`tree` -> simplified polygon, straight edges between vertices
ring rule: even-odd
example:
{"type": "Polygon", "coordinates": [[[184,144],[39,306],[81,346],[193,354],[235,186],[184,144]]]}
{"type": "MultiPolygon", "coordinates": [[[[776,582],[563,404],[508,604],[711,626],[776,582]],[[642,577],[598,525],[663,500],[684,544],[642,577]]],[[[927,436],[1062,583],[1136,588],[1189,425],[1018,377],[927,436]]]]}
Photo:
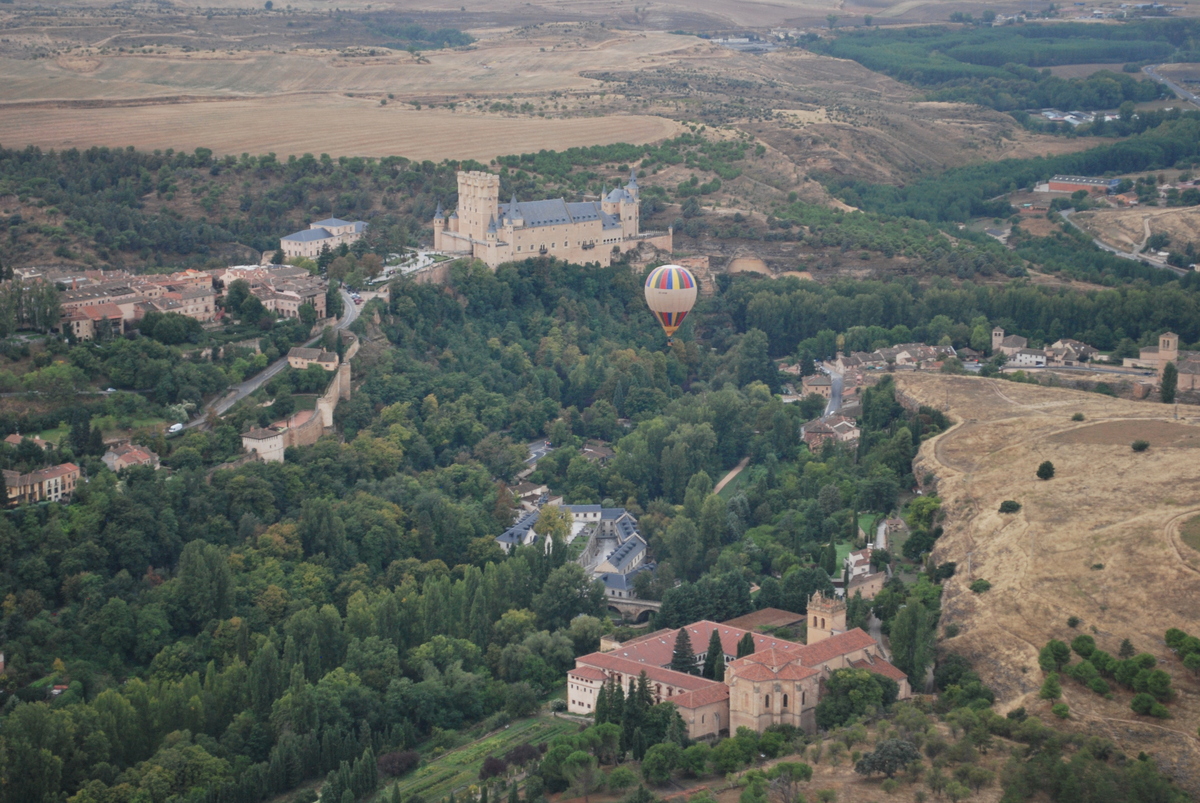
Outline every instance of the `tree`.
{"type": "Polygon", "coordinates": [[[914,690],[924,688],[927,671],[933,660],[935,647],[935,620],[933,615],[918,597],[910,597],[893,621],[890,633],[894,665],[906,673],[914,690]]]}
{"type": "Polygon", "coordinates": [[[1119,647],[1118,656],[1122,659],[1127,659],[1132,657],[1137,653],[1129,638],[1124,638],[1119,647]]]}
{"type": "Polygon", "coordinates": [[[1038,478],[1045,481],[1051,479],[1055,476],[1055,468],[1052,462],[1047,460],[1042,462],[1038,467],[1036,474],[1038,478]]]}
{"type": "Polygon", "coordinates": [[[896,700],[900,688],[895,681],[864,669],[845,668],[833,671],[826,684],[826,693],[822,695],[816,711],[817,725],[822,728],[834,728],[856,717],[889,705],[896,700]]]}
{"type": "Polygon", "coordinates": [[[723,680],[723,647],[719,636],[719,632],[715,627],[711,632],[709,642],[703,667],[702,676],[709,679],[718,680],[723,680]],[[718,660],[722,665],[722,677],[716,678],[716,669],[718,660]]]}
{"type": "Polygon", "coordinates": [[[826,18],[828,25],[831,30],[835,27],[839,19],[838,15],[832,14],[828,14],[826,18]]]}
{"type": "Polygon", "coordinates": [[[586,802],[590,794],[596,790],[600,778],[596,758],[584,751],[578,750],[569,755],[562,763],[562,772],[569,784],[569,796],[574,797],[582,796],[586,802]]]}
{"type": "Polygon", "coordinates": [[[1051,639],[1039,652],[1039,666],[1046,672],[1057,672],[1069,663],[1071,654],[1071,649],[1066,643],[1056,639],[1051,639]]]}
{"type": "Polygon", "coordinates": [[[902,739],[891,738],[880,741],[873,752],[865,754],[856,764],[855,771],[860,774],[869,775],[880,772],[890,779],[899,771],[905,768],[912,762],[921,760],[921,754],[912,743],[902,739]]]}
{"type": "Polygon", "coordinates": [[[1053,700],[1061,697],[1062,688],[1057,672],[1052,672],[1047,675],[1038,695],[1043,699],[1053,700]]]}
{"type": "Polygon", "coordinates": [[[642,773],[647,782],[661,786],[670,781],[671,774],[678,764],[682,753],[681,747],[672,741],[666,743],[653,745],[646,752],[642,762],[642,773]]]}
{"type": "Polygon", "coordinates": [[[755,642],[752,632],[746,632],[743,637],[739,640],[737,647],[737,658],[741,658],[755,653],[755,642]]]}
{"type": "Polygon", "coordinates": [[[695,674],[696,670],[695,665],[696,661],[688,630],[684,628],[680,628],[677,633],[669,669],[688,674],[695,674]]]}
{"type": "MultiPolygon", "coordinates": [[[[280,265],[284,264],[286,258],[282,248],[276,250],[272,256],[271,262],[275,265],[280,265]]],[[[270,0],[268,0],[266,6],[267,10],[270,10],[271,6],[270,0]]]]}
{"type": "Polygon", "coordinates": [[[194,540],[185,546],[180,558],[178,572],[186,607],[194,624],[201,628],[212,619],[222,619],[228,616],[232,606],[233,586],[232,574],[227,560],[219,548],[212,544],[199,540],[194,540]]]}
{"type": "Polygon", "coordinates": [[[1178,377],[1178,370],[1174,362],[1168,362],[1164,368],[1161,380],[1160,388],[1162,401],[1168,404],[1174,403],[1177,391],[1178,377]]]}
{"type": "Polygon", "coordinates": [[[542,626],[551,631],[568,627],[572,619],[580,614],[598,616],[602,613],[604,594],[604,585],[598,581],[591,580],[578,563],[571,562],[558,567],[551,572],[542,589],[533,599],[533,607],[542,626]]]}

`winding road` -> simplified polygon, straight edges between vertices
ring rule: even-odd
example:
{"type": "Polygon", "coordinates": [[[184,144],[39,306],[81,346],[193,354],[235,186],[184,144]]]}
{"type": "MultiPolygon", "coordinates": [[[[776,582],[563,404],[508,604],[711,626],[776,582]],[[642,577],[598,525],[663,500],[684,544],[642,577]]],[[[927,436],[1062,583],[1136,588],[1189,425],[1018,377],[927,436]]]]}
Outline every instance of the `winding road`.
{"type": "Polygon", "coordinates": [[[1182,87],[1176,83],[1158,73],[1157,68],[1162,65],[1146,65],[1141,69],[1145,74],[1152,79],[1166,86],[1177,94],[1176,95],[1200,108],[1200,97],[1182,87]]]}
{"type": "Polygon", "coordinates": [[[1094,237],[1070,218],[1076,211],[1072,208],[1060,210],[1059,214],[1068,224],[1091,237],[1094,244],[1103,250],[1120,257],[1140,262],[1148,266],[1170,271],[1180,275],[1186,275],[1189,271],[1161,262],[1150,260],[1136,253],[1126,252],[1109,245],[1094,237]]]}
{"type": "MultiPolygon", "coordinates": [[[[288,364],[286,354],[257,374],[230,388],[225,395],[213,399],[202,408],[198,416],[184,426],[184,430],[206,427],[210,411],[221,416],[235,404],[253,393],[265,383],[282,371],[288,364]]],[[[354,322],[359,314],[359,308],[345,288],[340,290],[343,301],[343,316],[333,328],[339,331],[344,329],[354,322]]],[[[304,345],[309,346],[321,339],[319,334],[304,345]]]]}

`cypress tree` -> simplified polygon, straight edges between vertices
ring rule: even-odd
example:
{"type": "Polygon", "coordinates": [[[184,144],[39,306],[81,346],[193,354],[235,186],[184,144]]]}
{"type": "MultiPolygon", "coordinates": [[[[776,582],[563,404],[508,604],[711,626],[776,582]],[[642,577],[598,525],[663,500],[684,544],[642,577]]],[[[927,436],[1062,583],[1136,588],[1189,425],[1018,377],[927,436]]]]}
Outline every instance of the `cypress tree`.
{"type": "Polygon", "coordinates": [[[835,575],[836,571],[837,556],[835,543],[831,540],[825,551],[824,560],[822,566],[831,578],[835,575]]]}
{"type": "Polygon", "coordinates": [[[620,724],[623,719],[625,704],[625,700],[624,689],[615,677],[610,679],[610,686],[608,698],[608,704],[610,712],[608,721],[614,723],[620,724]]]}
{"type": "Polygon", "coordinates": [[[488,803],[488,788],[485,784],[481,789],[479,800],[479,803],[488,803]]]}
{"type": "Polygon", "coordinates": [[[518,788],[517,783],[514,781],[510,787],[507,803],[520,803],[518,788]]]}
{"type": "Polygon", "coordinates": [[[737,648],[737,658],[741,658],[755,653],[755,644],[752,632],[746,632],[744,636],[739,640],[737,648]]]}
{"type": "Polygon", "coordinates": [[[641,728],[637,728],[634,732],[632,747],[633,756],[635,760],[640,761],[643,759],[648,748],[646,742],[646,738],[641,728]]]}
{"type": "Polygon", "coordinates": [[[1164,368],[1160,384],[1161,397],[1163,402],[1169,404],[1174,402],[1176,396],[1178,381],[1178,370],[1174,362],[1168,362],[1164,368]]]}
{"type": "Polygon", "coordinates": [[[603,683],[597,693],[594,711],[594,722],[598,725],[608,722],[610,717],[608,683],[603,683]]]}
{"type": "Polygon", "coordinates": [[[721,660],[723,665],[723,649],[717,628],[711,632],[702,674],[704,678],[715,679],[715,669],[717,661],[721,660]]]}
{"type": "Polygon", "coordinates": [[[715,663],[714,663],[713,680],[720,682],[724,682],[725,668],[725,664],[723,654],[718,654],[715,663]]]}
{"type": "Polygon", "coordinates": [[[675,671],[690,674],[695,674],[695,655],[687,628],[680,628],[677,633],[671,661],[669,668],[675,671]]]}

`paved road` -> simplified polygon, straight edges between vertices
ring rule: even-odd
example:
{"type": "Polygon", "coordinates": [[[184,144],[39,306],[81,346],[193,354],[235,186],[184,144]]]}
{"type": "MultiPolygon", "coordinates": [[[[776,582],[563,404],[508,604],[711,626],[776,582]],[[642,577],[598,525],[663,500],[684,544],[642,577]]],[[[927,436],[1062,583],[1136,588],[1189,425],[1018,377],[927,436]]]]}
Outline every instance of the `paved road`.
{"type": "MultiPolygon", "coordinates": [[[[1136,253],[1126,252],[1109,245],[1098,239],[1093,237],[1092,242],[1103,250],[1120,257],[1140,262],[1147,266],[1170,271],[1180,275],[1186,275],[1189,271],[1169,265],[1163,262],[1154,261],[1136,253]]],[[[1092,235],[1080,227],[1071,218],[1075,211],[1072,207],[1071,209],[1060,210],[1059,214],[1070,225],[1090,236],[1092,235]]]]}
{"type": "Polygon", "coordinates": [[[547,440],[537,440],[527,444],[529,456],[524,462],[533,468],[539,460],[553,451],[553,448],[547,440]]]}
{"type": "MultiPolygon", "coordinates": [[[[201,411],[200,415],[185,425],[184,430],[206,426],[209,410],[213,411],[218,415],[223,414],[238,402],[255,392],[260,387],[283,370],[287,365],[287,359],[284,355],[259,373],[239,384],[235,385],[223,396],[209,402],[201,411]]],[[[354,302],[348,291],[341,288],[340,292],[343,300],[343,316],[333,328],[337,330],[345,329],[358,317],[359,307],[354,302]]],[[[319,335],[305,345],[311,345],[319,340],[319,335]]]]}
{"type": "Polygon", "coordinates": [[[1146,65],[1142,69],[1145,74],[1154,80],[1165,85],[1172,90],[1181,98],[1189,102],[1200,108],[1200,97],[1185,89],[1174,82],[1158,73],[1157,68],[1161,65],[1146,65]]]}
{"type": "Polygon", "coordinates": [[[843,377],[829,368],[824,369],[831,379],[831,396],[824,412],[825,416],[831,415],[839,411],[842,405],[843,383],[843,377]]]}

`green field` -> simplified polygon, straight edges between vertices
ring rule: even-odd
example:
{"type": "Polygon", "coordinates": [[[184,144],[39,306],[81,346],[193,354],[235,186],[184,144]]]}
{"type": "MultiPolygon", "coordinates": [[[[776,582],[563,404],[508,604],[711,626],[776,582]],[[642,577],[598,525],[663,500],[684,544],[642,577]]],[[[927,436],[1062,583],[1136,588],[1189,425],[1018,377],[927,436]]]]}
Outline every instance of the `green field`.
{"type": "Polygon", "coordinates": [[[427,800],[439,800],[458,790],[477,783],[482,762],[489,756],[502,755],[514,747],[526,743],[538,744],[549,741],[560,734],[575,732],[580,728],[579,723],[546,715],[516,721],[503,729],[489,734],[477,740],[433,758],[424,759],[421,767],[397,782],[404,799],[416,794],[427,800]]]}
{"type": "Polygon", "coordinates": [[[747,466],[727,483],[718,493],[718,496],[727,501],[735,495],[743,486],[747,482],[750,472],[750,467],[747,466]]]}

